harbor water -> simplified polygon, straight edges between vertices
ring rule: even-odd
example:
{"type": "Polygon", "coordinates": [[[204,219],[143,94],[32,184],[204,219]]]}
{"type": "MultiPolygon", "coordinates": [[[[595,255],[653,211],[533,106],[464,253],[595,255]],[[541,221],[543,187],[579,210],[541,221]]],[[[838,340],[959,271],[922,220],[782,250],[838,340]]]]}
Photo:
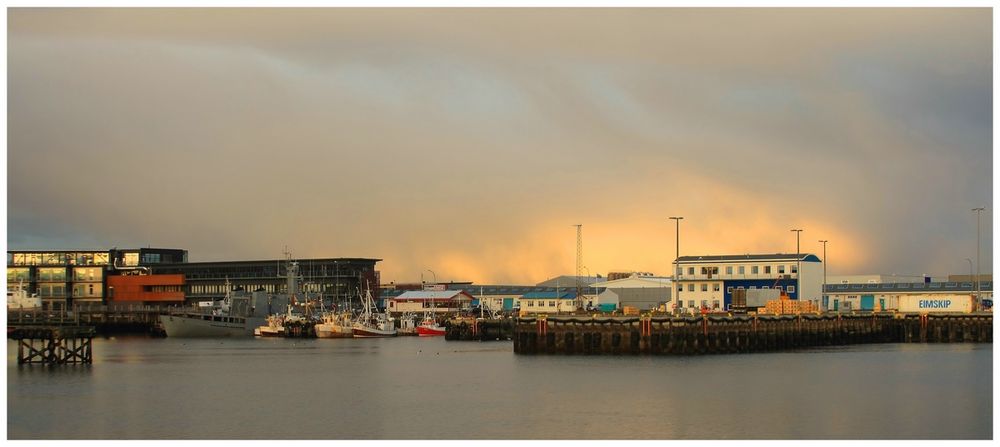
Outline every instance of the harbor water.
{"type": "Polygon", "coordinates": [[[53,367],[16,364],[16,343],[7,341],[7,426],[9,439],[671,439],[992,439],[992,344],[888,344],[848,346],[775,353],[686,357],[538,356],[514,355],[511,342],[446,342],[443,338],[345,339],[163,339],[122,337],[94,340],[94,365],[53,367]]]}

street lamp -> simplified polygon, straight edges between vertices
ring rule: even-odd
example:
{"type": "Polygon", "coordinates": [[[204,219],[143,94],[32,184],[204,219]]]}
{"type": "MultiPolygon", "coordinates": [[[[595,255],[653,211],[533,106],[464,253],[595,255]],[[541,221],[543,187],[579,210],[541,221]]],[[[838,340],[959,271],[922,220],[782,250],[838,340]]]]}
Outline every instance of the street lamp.
{"type": "Polygon", "coordinates": [[[429,269],[425,270],[433,274],[433,280],[434,284],[437,284],[436,277],[436,273],[429,269]]]}
{"type": "Polygon", "coordinates": [[[801,285],[799,279],[801,275],[800,271],[801,267],[799,259],[800,257],[800,233],[804,230],[798,229],[793,229],[789,231],[796,232],[797,249],[796,252],[796,279],[795,277],[796,292],[799,298],[803,297],[800,288],[801,285]]]}
{"type": "Polygon", "coordinates": [[[967,258],[964,259],[967,261],[968,261],[970,269],[970,281],[974,281],[973,268],[973,264],[971,259],[967,258]]]}
{"type": "Polygon", "coordinates": [[[976,272],[975,279],[976,293],[976,297],[977,303],[981,301],[980,283],[979,279],[980,265],[980,219],[981,213],[985,209],[981,207],[971,209],[977,213],[977,249],[976,272]]]}
{"type": "MultiPolygon", "coordinates": [[[[820,240],[819,242],[823,244],[823,261],[824,275],[822,291],[822,296],[826,299],[825,288],[827,281],[827,260],[828,262],[826,251],[826,245],[829,240],[820,240]]],[[[824,307],[826,304],[824,302],[824,307]]]]}
{"type": "Polygon", "coordinates": [[[680,277],[679,266],[679,224],[683,217],[670,217],[668,218],[676,221],[676,240],[675,244],[676,252],[674,264],[675,264],[674,275],[674,281],[676,288],[674,295],[675,309],[679,310],[681,303],[679,298],[680,286],[678,281],[680,277]]]}

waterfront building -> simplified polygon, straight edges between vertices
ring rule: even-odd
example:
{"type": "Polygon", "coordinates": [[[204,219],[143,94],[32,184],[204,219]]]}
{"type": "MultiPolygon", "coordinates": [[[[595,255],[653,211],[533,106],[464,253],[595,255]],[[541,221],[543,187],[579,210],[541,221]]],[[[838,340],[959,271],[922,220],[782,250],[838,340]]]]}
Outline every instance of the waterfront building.
{"type": "Polygon", "coordinates": [[[530,292],[523,295],[520,299],[520,311],[530,313],[551,313],[572,312],[576,310],[576,292],[553,292],[530,292]]]}
{"type": "Polygon", "coordinates": [[[427,312],[432,312],[436,314],[442,314],[453,313],[471,308],[473,297],[462,290],[421,290],[419,291],[406,291],[398,296],[386,299],[386,308],[388,312],[398,313],[409,312],[420,314],[427,312]]]}
{"type": "Polygon", "coordinates": [[[823,270],[822,261],[814,254],[806,253],[798,254],[769,254],[683,256],[677,259],[674,294],[677,307],[681,309],[702,308],[717,310],[727,310],[731,308],[733,291],[743,289],[779,289],[791,299],[801,299],[813,301],[821,309],[828,307],[822,298],[823,270]]]}
{"type": "MultiPolygon", "coordinates": [[[[12,250],[7,252],[7,276],[8,290],[15,288],[22,282],[29,293],[38,293],[44,309],[58,309],[71,307],[75,304],[106,304],[114,291],[108,281],[110,277],[126,273],[148,273],[151,267],[163,262],[186,262],[188,251],[180,249],[152,248],[124,249],[113,248],[105,250],[12,250]]],[[[175,286],[174,281],[160,278],[148,278],[143,287],[175,286]]]]}
{"type": "MultiPolygon", "coordinates": [[[[263,291],[272,294],[287,293],[287,259],[193,262],[152,265],[152,273],[182,275],[185,279],[185,295],[187,303],[222,299],[225,295],[227,281],[235,288],[250,292],[263,291]]],[[[353,300],[354,304],[360,303],[359,297],[369,286],[374,300],[379,301],[379,273],[374,266],[382,259],[356,258],[312,258],[298,260],[300,280],[299,291],[315,296],[321,296],[327,305],[340,304],[353,300]]]]}
{"type": "MultiPolygon", "coordinates": [[[[964,282],[921,282],[899,283],[871,283],[827,284],[825,288],[825,293],[829,298],[829,310],[838,311],[890,311],[899,310],[899,297],[915,295],[929,298],[968,297],[974,295],[976,289],[973,281],[964,282]]],[[[984,304],[990,307],[992,300],[992,281],[981,281],[980,287],[984,304]]]]}
{"type": "MultiPolygon", "coordinates": [[[[75,304],[93,305],[126,303],[131,304],[181,305],[222,299],[226,293],[226,280],[235,288],[250,291],[262,290],[271,293],[285,293],[287,286],[287,260],[188,262],[188,251],[180,249],[154,248],[124,249],[113,248],[108,250],[10,250],[7,255],[8,291],[23,283],[29,293],[37,293],[42,299],[44,309],[70,308],[75,304]]],[[[374,297],[378,299],[379,274],[374,268],[379,259],[357,258],[320,258],[298,260],[303,292],[320,295],[330,304],[356,297],[369,285],[374,297]]]]}
{"type": "Polygon", "coordinates": [[[590,284],[590,286],[602,291],[596,296],[596,302],[588,303],[590,306],[605,309],[609,308],[620,309],[626,306],[635,307],[641,310],[648,310],[656,308],[662,303],[669,302],[672,294],[673,283],[671,278],[634,274],[628,277],[590,284]]]}

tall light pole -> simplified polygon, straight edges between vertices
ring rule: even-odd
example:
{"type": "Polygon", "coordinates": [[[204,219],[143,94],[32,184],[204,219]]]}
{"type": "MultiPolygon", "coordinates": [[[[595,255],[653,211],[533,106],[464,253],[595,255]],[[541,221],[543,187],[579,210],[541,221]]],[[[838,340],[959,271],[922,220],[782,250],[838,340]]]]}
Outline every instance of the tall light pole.
{"type": "Polygon", "coordinates": [[[967,258],[964,259],[967,261],[968,261],[970,269],[970,281],[974,281],[973,268],[973,264],[971,259],[967,258]]]}
{"type": "Polygon", "coordinates": [[[795,277],[796,292],[800,300],[802,295],[800,288],[801,285],[799,279],[801,275],[801,267],[799,259],[800,257],[800,235],[803,230],[799,229],[793,229],[789,231],[796,232],[796,248],[796,279],[795,277]]]}
{"type": "Polygon", "coordinates": [[[676,221],[676,240],[675,244],[676,252],[674,264],[675,264],[674,275],[674,281],[676,288],[674,295],[675,309],[679,310],[681,303],[679,298],[680,286],[678,281],[680,276],[679,267],[679,224],[683,217],[669,217],[669,219],[676,221]]]}
{"type": "Polygon", "coordinates": [[[437,284],[436,277],[436,273],[429,269],[427,269],[428,272],[432,273],[433,281],[435,285],[437,284]]]}
{"type": "Polygon", "coordinates": [[[984,207],[979,207],[971,209],[977,213],[977,247],[976,274],[975,279],[976,293],[976,297],[977,303],[981,301],[980,283],[979,279],[980,275],[980,244],[981,246],[980,238],[980,220],[981,212],[984,211],[984,207]]]}
{"type": "MultiPolygon", "coordinates": [[[[823,264],[824,274],[822,290],[821,296],[826,299],[825,288],[827,281],[827,262],[826,245],[829,240],[820,240],[819,242],[823,244],[823,260],[822,258],[823,264]]],[[[823,309],[824,311],[827,309],[823,309]]]]}

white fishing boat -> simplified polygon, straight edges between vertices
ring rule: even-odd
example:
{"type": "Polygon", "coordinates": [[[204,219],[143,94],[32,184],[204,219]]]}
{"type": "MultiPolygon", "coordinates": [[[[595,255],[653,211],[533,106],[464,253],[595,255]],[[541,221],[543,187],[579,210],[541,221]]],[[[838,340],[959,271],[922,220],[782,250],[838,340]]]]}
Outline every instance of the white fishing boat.
{"type": "Polygon", "coordinates": [[[394,324],[394,320],[385,313],[378,313],[369,287],[362,298],[363,304],[363,311],[353,323],[353,336],[361,338],[372,337],[392,337],[397,335],[397,331],[394,324]]]}
{"type": "Polygon", "coordinates": [[[353,338],[354,320],[349,312],[324,312],[321,316],[321,322],[314,325],[315,333],[317,338],[353,338]]]}

